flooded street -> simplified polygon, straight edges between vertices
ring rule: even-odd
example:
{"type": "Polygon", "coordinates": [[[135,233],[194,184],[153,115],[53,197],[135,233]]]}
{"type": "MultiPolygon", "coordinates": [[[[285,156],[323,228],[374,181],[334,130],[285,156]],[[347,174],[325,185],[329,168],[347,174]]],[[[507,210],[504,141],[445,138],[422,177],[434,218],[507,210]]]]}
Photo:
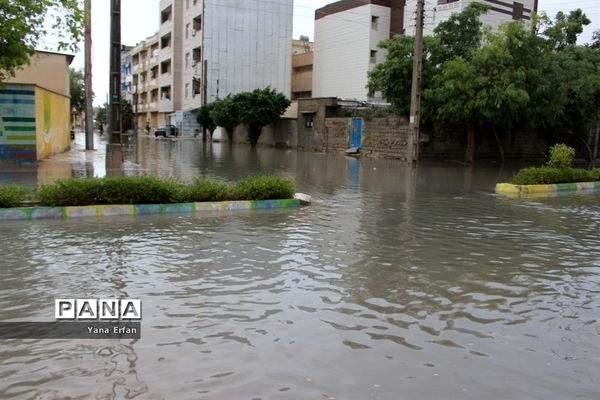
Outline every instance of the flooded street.
{"type": "MultiPolygon", "coordinates": [[[[126,173],[148,173],[188,181],[200,176],[231,181],[250,173],[276,173],[295,179],[297,191],[313,195],[313,205],[295,210],[238,212],[225,215],[187,215],[1,223],[0,314],[2,320],[53,321],[55,298],[140,298],[144,304],[141,340],[0,340],[0,399],[479,399],[600,399],[600,194],[571,194],[549,199],[510,199],[494,194],[495,182],[508,179],[516,167],[423,163],[415,173],[398,161],[347,158],[338,154],[320,154],[222,144],[203,145],[201,141],[142,139],[138,149],[130,148],[126,173]]],[[[15,182],[32,185],[62,177],[104,175],[107,169],[94,158],[75,161],[65,155],[33,167],[3,167],[0,183],[15,182]]]]}

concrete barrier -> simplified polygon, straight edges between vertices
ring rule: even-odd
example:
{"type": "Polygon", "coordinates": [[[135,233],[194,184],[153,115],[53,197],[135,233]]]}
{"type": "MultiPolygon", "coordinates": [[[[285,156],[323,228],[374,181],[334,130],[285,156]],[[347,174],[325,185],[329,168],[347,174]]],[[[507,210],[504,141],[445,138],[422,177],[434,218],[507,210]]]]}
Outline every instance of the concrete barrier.
{"type": "Polygon", "coordinates": [[[500,183],[496,185],[496,192],[503,195],[518,197],[545,197],[554,196],[560,193],[578,191],[587,191],[600,190],[600,182],[581,182],[579,183],[544,184],[538,185],[515,185],[507,183],[500,183]]]}
{"type": "Polygon", "coordinates": [[[111,205],[80,206],[74,207],[29,207],[0,209],[0,221],[50,219],[67,219],[87,217],[94,217],[99,218],[117,216],[128,216],[158,214],[192,214],[200,212],[217,213],[241,210],[290,208],[296,208],[301,205],[301,201],[297,199],[285,199],[281,200],[263,200],[241,201],[210,202],[175,204],[111,205]]]}

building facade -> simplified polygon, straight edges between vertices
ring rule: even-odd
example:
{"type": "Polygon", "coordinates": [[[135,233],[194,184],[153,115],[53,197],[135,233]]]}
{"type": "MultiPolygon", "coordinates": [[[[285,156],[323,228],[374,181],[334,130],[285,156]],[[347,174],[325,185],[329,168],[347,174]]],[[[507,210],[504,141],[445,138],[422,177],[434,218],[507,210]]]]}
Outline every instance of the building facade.
{"type": "Polygon", "coordinates": [[[291,51],[293,12],[293,0],[247,0],[242,2],[237,0],[160,0],[160,26],[154,41],[136,46],[132,55],[133,83],[138,89],[138,126],[143,127],[147,121],[153,129],[164,122],[176,125],[184,136],[196,135],[199,130],[193,111],[205,104],[228,95],[269,86],[283,93],[289,98],[291,94],[291,51]],[[150,57],[145,66],[144,57],[150,57]]]}
{"type": "MultiPolygon", "coordinates": [[[[367,89],[368,73],[376,65],[386,59],[387,52],[377,46],[381,41],[397,34],[413,35],[415,30],[415,21],[417,0],[342,0],[316,10],[315,15],[315,40],[313,86],[313,97],[336,97],[347,99],[381,101],[380,95],[369,98],[367,89]]],[[[460,12],[474,1],[478,1],[490,6],[490,9],[480,20],[494,29],[503,23],[515,20],[530,20],[533,12],[537,11],[537,0],[524,0],[511,2],[500,0],[425,0],[425,18],[424,35],[431,35],[434,29],[439,23],[448,19],[454,13],[460,12]]]]}
{"type": "Polygon", "coordinates": [[[313,58],[314,43],[309,41],[309,37],[302,37],[298,40],[292,40],[292,65],[291,88],[291,99],[294,100],[301,98],[308,98],[312,97],[313,58]]]}
{"type": "Polygon", "coordinates": [[[71,115],[69,69],[74,56],[57,53],[38,51],[31,57],[29,65],[25,65],[15,72],[15,76],[8,79],[0,85],[0,160],[33,162],[69,150],[71,143],[70,131],[71,115]]]}

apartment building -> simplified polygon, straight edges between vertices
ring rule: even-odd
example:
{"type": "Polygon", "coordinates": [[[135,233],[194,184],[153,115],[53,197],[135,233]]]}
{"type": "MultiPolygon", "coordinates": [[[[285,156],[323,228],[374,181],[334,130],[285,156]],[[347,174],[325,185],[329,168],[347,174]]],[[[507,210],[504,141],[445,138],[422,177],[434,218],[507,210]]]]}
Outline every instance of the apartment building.
{"type": "Polygon", "coordinates": [[[123,98],[127,99],[131,98],[132,106],[135,113],[137,110],[136,119],[137,127],[142,130],[148,123],[151,127],[155,128],[164,123],[165,119],[165,112],[161,111],[159,100],[159,47],[158,32],[138,44],[124,53],[122,57],[124,61],[125,74],[122,78],[123,90],[123,98]],[[127,60],[130,60],[131,83],[128,83],[127,66],[127,60]]]}
{"type": "Polygon", "coordinates": [[[292,43],[292,66],[291,89],[291,99],[295,100],[299,98],[308,98],[312,97],[313,54],[314,48],[314,43],[309,41],[309,38],[305,36],[301,36],[300,39],[294,39],[292,43]]]}
{"type": "MultiPolygon", "coordinates": [[[[514,20],[521,20],[530,21],[533,13],[537,12],[538,4],[538,0],[521,0],[517,1],[499,0],[425,0],[425,16],[424,35],[432,35],[435,28],[439,23],[448,19],[454,13],[460,12],[469,5],[476,1],[486,4],[490,7],[488,12],[481,16],[480,20],[483,24],[496,29],[502,24],[514,20]]],[[[417,0],[406,0],[403,25],[407,35],[414,35],[415,29],[415,20],[417,0]]]]}
{"type": "MultiPolygon", "coordinates": [[[[368,72],[385,59],[388,53],[377,46],[381,41],[398,34],[414,35],[417,0],[342,0],[323,7],[315,11],[315,39],[313,85],[313,97],[336,97],[347,99],[381,101],[380,97],[369,98],[366,86],[368,82],[368,72]]],[[[461,11],[474,1],[479,1],[490,6],[490,11],[481,17],[481,21],[495,29],[502,23],[514,20],[530,20],[533,12],[537,10],[537,0],[507,1],[503,0],[425,0],[425,34],[432,34],[435,27],[441,22],[446,20],[454,13],[461,11]]]]}
{"type": "Polygon", "coordinates": [[[193,111],[202,105],[228,95],[269,86],[291,97],[291,51],[293,12],[293,0],[169,0],[160,0],[160,28],[151,44],[147,40],[135,48],[132,57],[134,88],[137,84],[139,112],[138,120],[149,122],[153,128],[165,122],[177,125],[183,135],[188,136],[198,133],[198,128],[193,111]]]}

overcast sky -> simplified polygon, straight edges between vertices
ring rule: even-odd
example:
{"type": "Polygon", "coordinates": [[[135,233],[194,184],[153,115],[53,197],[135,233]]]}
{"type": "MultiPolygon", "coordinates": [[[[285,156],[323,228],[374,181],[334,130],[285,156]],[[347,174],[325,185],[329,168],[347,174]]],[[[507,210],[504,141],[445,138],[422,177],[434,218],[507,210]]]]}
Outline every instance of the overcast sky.
{"type": "MultiPolygon", "coordinates": [[[[109,0],[92,0],[93,59],[93,81],[96,105],[104,103],[106,99],[108,90],[109,46],[109,0]]],[[[123,0],[121,4],[122,10],[122,43],[129,45],[134,45],[157,31],[159,24],[159,0],[123,0]]],[[[600,0],[539,0],[540,11],[545,11],[553,17],[557,11],[568,11],[578,8],[582,8],[592,22],[581,36],[581,42],[585,43],[591,39],[592,32],[600,28],[600,0]]],[[[302,35],[308,35],[312,41],[314,37],[314,10],[335,1],[331,0],[294,0],[294,22],[293,35],[295,39],[302,35]]],[[[83,45],[80,53],[76,57],[72,65],[75,68],[83,68],[84,63],[83,52],[83,45]]]]}

